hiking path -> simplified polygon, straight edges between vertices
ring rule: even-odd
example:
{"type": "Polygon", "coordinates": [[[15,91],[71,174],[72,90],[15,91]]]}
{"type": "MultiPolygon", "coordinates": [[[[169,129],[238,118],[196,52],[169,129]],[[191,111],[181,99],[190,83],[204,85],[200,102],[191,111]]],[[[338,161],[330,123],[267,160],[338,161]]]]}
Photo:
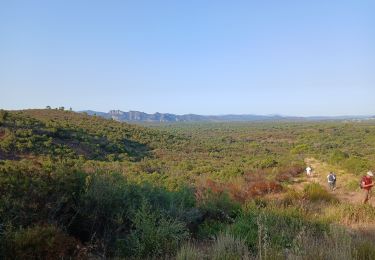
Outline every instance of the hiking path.
{"type": "MultiPolygon", "coordinates": [[[[307,176],[306,172],[294,179],[293,184],[293,188],[299,191],[303,190],[304,186],[309,183],[318,183],[334,195],[339,201],[354,204],[361,204],[363,200],[364,196],[363,191],[359,188],[359,184],[361,177],[348,172],[335,166],[329,165],[328,163],[322,162],[314,158],[306,158],[305,161],[306,165],[310,165],[312,167],[313,171],[311,176],[307,176]],[[331,170],[332,171],[335,172],[337,180],[336,183],[336,188],[334,191],[330,191],[328,187],[327,176],[331,170]]],[[[369,202],[373,206],[375,206],[375,197],[372,197],[369,202]]]]}

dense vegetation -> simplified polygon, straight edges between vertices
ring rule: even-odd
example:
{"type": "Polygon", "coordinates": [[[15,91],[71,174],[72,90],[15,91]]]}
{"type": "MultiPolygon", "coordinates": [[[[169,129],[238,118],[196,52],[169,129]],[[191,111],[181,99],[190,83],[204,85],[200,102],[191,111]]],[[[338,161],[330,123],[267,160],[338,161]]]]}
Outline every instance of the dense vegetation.
{"type": "Polygon", "coordinates": [[[219,123],[161,124],[137,126],[72,112],[48,109],[44,110],[0,111],[0,258],[13,259],[35,259],[109,257],[131,258],[224,259],[278,259],[282,258],[333,259],[370,259],[375,256],[374,239],[347,230],[340,221],[344,219],[351,223],[370,222],[375,211],[372,206],[356,208],[346,205],[339,205],[336,199],[318,184],[307,186],[301,193],[288,188],[291,180],[304,171],[304,158],[311,156],[334,165],[339,165],[349,172],[360,174],[369,169],[375,169],[375,124],[370,122],[258,123],[219,123]],[[330,214],[324,213],[323,208],[332,210],[330,214]]]}

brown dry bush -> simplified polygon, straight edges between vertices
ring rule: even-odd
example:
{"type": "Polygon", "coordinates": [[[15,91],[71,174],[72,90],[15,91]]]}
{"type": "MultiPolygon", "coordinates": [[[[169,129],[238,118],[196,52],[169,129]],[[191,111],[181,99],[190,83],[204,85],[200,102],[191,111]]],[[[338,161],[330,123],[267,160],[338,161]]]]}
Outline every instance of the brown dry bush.
{"type": "Polygon", "coordinates": [[[269,180],[259,174],[255,174],[252,176],[248,175],[244,178],[239,179],[225,184],[221,183],[208,179],[198,185],[195,194],[197,202],[205,200],[208,192],[219,195],[225,193],[227,193],[231,199],[237,202],[243,203],[256,197],[268,194],[273,193],[281,192],[283,188],[281,184],[277,181],[269,180]]]}
{"type": "Polygon", "coordinates": [[[276,180],[280,182],[288,181],[292,178],[295,177],[304,172],[304,167],[300,165],[292,165],[292,166],[281,168],[278,173],[276,177],[276,180]]]}

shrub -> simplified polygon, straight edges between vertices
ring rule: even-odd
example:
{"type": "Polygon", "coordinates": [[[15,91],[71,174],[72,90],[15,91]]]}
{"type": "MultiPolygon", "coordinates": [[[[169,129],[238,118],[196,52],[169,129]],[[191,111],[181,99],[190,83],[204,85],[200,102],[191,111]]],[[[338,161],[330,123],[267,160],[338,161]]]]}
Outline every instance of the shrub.
{"type": "Polygon", "coordinates": [[[182,222],[172,219],[158,211],[151,211],[150,206],[145,202],[140,209],[136,213],[133,220],[133,225],[131,233],[127,238],[117,241],[118,247],[117,252],[118,256],[152,257],[158,257],[168,255],[175,255],[179,245],[188,238],[188,233],[186,227],[182,222]]]}
{"type": "Polygon", "coordinates": [[[295,177],[304,172],[304,166],[302,165],[290,165],[292,166],[282,168],[280,169],[279,170],[275,179],[280,182],[284,181],[288,181],[292,179],[291,178],[295,177]]]}
{"type": "Polygon", "coordinates": [[[267,158],[262,160],[257,163],[257,167],[261,168],[262,169],[271,168],[276,167],[279,163],[279,162],[272,158],[267,158]]]}
{"type": "Polygon", "coordinates": [[[305,185],[303,192],[304,195],[303,195],[305,199],[315,202],[316,201],[324,201],[328,202],[335,201],[335,199],[332,194],[331,194],[319,184],[317,183],[311,183],[313,184],[309,184],[305,185]]]}
{"type": "Polygon", "coordinates": [[[310,149],[308,144],[298,144],[289,151],[293,154],[302,154],[307,153],[310,149]]]}
{"type": "Polygon", "coordinates": [[[252,195],[254,198],[254,196],[258,196],[270,193],[274,193],[282,191],[283,188],[282,188],[281,184],[278,183],[274,181],[270,181],[264,180],[254,183],[252,183],[249,188],[248,193],[252,195]]]}
{"type": "Polygon", "coordinates": [[[282,204],[283,202],[284,206],[295,205],[301,202],[303,198],[303,194],[302,193],[297,191],[293,189],[291,189],[287,191],[282,199],[282,204]]]}
{"type": "Polygon", "coordinates": [[[348,154],[343,152],[339,150],[334,150],[336,151],[332,152],[329,158],[329,162],[333,164],[339,163],[348,158],[349,157],[348,154]]]}
{"type": "Polygon", "coordinates": [[[224,222],[211,219],[208,219],[199,225],[199,226],[197,234],[198,238],[203,239],[205,239],[214,237],[219,233],[224,230],[227,225],[228,224],[224,222]]]}
{"type": "Polygon", "coordinates": [[[224,221],[228,222],[232,222],[234,217],[236,217],[240,211],[240,204],[232,200],[226,192],[224,192],[217,194],[214,193],[209,190],[204,191],[204,195],[200,197],[200,201],[198,201],[198,207],[204,215],[204,219],[212,219],[224,221]]]}
{"type": "Polygon", "coordinates": [[[36,226],[8,233],[5,237],[5,258],[12,259],[47,259],[78,258],[85,258],[81,249],[83,249],[79,242],[74,238],[69,236],[54,226],[50,225],[44,226],[36,226]]]}
{"type": "Polygon", "coordinates": [[[356,156],[352,156],[350,157],[344,161],[343,166],[351,172],[352,172],[359,175],[359,174],[363,173],[367,170],[369,169],[370,165],[368,161],[361,157],[356,156]]]}
{"type": "Polygon", "coordinates": [[[248,204],[246,210],[228,229],[231,234],[243,238],[253,253],[260,250],[259,243],[259,239],[263,240],[266,236],[266,241],[273,249],[290,248],[292,245],[291,241],[302,229],[306,229],[314,233],[321,234],[326,229],[325,225],[317,222],[312,222],[305,219],[303,215],[298,209],[290,208],[281,208],[271,205],[264,207],[259,207],[254,204],[248,204]]]}

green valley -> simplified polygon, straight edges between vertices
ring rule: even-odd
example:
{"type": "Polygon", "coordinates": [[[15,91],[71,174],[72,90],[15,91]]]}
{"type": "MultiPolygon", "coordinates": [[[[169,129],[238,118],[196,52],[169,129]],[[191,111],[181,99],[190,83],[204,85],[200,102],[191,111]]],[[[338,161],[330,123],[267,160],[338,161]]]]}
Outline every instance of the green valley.
{"type": "Polygon", "coordinates": [[[76,112],[53,109],[36,109],[15,111],[0,110],[0,259],[99,259],[103,258],[154,259],[373,259],[375,255],[375,235],[371,230],[375,229],[375,208],[349,199],[345,194],[362,194],[357,184],[366,171],[375,169],[375,121],[329,121],[301,122],[295,121],[150,123],[139,125],[124,123],[76,112]],[[324,182],[329,170],[338,173],[338,189],[336,193],[329,191],[324,182]],[[306,164],[313,164],[315,177],[308,179],[304,173],[306,164]]]}

